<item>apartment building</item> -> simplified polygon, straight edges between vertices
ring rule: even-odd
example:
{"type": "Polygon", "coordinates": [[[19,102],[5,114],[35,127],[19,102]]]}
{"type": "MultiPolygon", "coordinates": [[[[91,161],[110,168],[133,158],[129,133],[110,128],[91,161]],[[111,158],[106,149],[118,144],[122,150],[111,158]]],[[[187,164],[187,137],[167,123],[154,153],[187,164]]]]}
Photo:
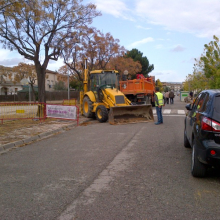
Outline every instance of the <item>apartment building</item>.
{"type": "Polygon", "coordinates": [[[181,82],[162,82],[164,88],[168,87],[169,89],[175,91],[173,92],[178,92],[182,90],[183,88],[183,83],[181,82]]]}
{"type": "MultiPolygon", "coordinates": [[[[28,80],[29,79],[23,79],[19,82],[15,82],[15,76],[17,73],[13,71],[11,67],[8,67],[0,66],[0,95],[10,95],[17,94],[18,91],[23,90],[23,87],[29,85],[28,80]],[[4,68],[4,72],[3,70],[4,68]]],[[[49,70],[46,70],[45,85],[45,90],[48,91],[54,91],[54,86],[57,81],[57,76],[59,75],[57,72],[49,70]]],[[[35,85],[37,86],[37,78],[35,81],[35,85]]]]}

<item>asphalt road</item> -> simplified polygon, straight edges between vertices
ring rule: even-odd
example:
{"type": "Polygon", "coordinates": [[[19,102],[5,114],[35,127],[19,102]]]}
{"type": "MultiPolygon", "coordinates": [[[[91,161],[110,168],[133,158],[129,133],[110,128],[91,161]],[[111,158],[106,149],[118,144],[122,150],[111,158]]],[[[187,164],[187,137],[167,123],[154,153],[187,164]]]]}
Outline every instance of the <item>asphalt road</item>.
{"type": "MultiPolygon", "coordinates": [[[[112,126],[107,123],[102,124],[94,121],[86,126],[81,126],[44,140],[11,151],[0,156],[0,220],[7,220],[30,220],[52,219],[61,220],[161,220],[174,219],[185,220],[216,220],[220,219],[220,176],[217,171],[210,171],[207,177],[202,179],[194,178],[190,174],[191,158],[191,150],[183,147],[183,132],[184,116],[176,114],[164,115],[164,124],[155,126],[153,122],[112,126]]],[[[175,100],[174,105],[166,105],[164,109],[179,110],[184,110],[185,103],[175,100]]]]}

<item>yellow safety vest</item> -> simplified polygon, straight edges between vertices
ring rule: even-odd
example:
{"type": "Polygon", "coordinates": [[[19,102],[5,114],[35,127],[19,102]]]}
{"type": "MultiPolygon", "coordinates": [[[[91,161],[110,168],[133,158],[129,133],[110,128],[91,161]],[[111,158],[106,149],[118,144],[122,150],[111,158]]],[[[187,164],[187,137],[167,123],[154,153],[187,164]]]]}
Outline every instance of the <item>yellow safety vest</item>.
{"type": "MultiPolygon", "coordinates": [[[[194,112],[192,116],[193,117],[197,116],[196,115],[196,112],[194,112]]],[[[197,108],[197,110],[200,109],[200,105],[198,105],[197,108]]]]}
{"type": "MultiPolygon", "coordinates": [[[[159,92],[156,93],[157,96],[159,105],[162,106],[163,104],[163,94],[159,92]]],[[[157,103],[158,102],[155,102],[155,106],[158,106],[157,103]]]]}

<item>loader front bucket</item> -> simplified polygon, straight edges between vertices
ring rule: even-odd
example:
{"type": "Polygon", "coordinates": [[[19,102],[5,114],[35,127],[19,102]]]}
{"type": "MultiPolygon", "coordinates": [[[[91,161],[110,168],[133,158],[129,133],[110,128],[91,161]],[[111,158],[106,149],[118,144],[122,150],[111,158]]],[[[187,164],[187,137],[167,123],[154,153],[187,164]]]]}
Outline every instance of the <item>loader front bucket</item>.
{"type": "Polygon", "coordinates": [[[128,106],[112,107],[110,108],[109,117],[109,123],[113,125],[118,124],[136,123],[141,122],[145,122],[154,121],[153,113],[151,104],[146,104],[148,105],[132,105],[128,106]]]}

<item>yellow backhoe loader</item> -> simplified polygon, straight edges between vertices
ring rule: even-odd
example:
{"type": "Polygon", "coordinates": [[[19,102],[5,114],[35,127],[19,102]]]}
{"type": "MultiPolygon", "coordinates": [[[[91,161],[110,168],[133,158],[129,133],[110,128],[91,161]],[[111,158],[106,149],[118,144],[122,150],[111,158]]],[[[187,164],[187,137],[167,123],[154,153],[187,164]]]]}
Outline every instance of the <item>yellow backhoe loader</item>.
{"type": "Polygon", "coordinates": [[[81,114],[88,118],[95,118],[100,122],[104,122],[109,121],[110,124],[121,124],[130,123],[143,122],[154,121],[153,113],[151,104],[143,105],[133,105],[119,89],[119,76],[118,71],[114,70],[96,70],[88,72],[87,64],[87,60],[85,58],[85,65],[83,86],[83,90],[80,94],[80,110],[81,114]]]}

